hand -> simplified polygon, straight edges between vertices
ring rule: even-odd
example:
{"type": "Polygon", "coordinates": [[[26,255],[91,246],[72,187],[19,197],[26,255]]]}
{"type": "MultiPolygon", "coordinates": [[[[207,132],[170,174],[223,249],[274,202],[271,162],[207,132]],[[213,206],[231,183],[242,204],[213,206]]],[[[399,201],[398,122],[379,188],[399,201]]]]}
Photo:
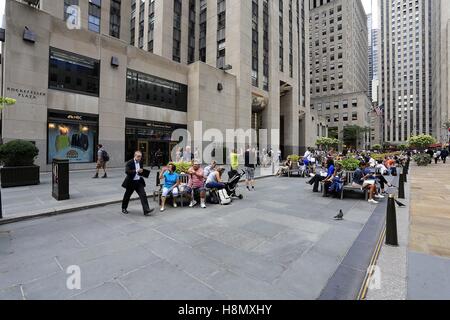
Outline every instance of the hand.
{"type": "Polygon", "coordinates": [[[138,170],[138,173],[142,174],[144,171],[142,168],[138,170]]]}

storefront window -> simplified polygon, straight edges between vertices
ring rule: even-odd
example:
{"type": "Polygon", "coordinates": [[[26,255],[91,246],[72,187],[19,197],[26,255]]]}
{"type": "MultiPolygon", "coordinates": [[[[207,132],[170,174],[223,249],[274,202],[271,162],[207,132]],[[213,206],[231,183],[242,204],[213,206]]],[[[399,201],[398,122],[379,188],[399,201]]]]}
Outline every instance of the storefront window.
{"type": "Polygon", "coordinates": [[[47,140],[48,148],[47,162],[52,163],[53,159],[67,159],[72,163],[88,163],[95,162],[96,146],[98,139],[98,116],[94,115],[74,114],[55,112],[49,112],[48,117],[48,131],[47,140]]]}

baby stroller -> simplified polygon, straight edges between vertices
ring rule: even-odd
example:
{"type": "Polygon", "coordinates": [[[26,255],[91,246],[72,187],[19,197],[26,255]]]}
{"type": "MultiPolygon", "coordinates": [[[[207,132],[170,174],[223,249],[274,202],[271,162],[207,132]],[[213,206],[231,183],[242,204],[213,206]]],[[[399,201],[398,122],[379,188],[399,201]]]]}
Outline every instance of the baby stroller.
{"type": "Polygon", "coordinates": [[[228,194],[231,198],[237,198],[241,200],[243,199],[243,195],[237,192],[239,182],[243,177],[245,175],[245,171],[244,173],[243,169],[241,173],[235,170],[232,170],[228,172],[229,179],[227,183],[225,183],[225,188],[228,194]]]}

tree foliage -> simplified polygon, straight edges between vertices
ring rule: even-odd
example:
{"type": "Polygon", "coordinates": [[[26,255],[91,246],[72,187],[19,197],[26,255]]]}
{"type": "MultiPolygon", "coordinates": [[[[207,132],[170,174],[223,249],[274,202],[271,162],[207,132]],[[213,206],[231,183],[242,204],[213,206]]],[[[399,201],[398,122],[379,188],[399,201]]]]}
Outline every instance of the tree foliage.
{"type": "Polygon", "coordinates": [[[437,143],[436,142],[436,139],[429,135],[421,134],[423,135],[413,136],[411,137],[408,142],[410,146],[414,148],[421,149],[421,150],[427,148],[433,144],[437,143]]]}

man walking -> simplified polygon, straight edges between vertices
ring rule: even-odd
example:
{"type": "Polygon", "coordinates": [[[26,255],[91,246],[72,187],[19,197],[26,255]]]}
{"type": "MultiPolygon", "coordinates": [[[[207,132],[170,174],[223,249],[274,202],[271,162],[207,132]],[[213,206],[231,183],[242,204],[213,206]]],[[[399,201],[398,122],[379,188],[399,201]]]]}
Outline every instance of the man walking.
{"type": "Polygon", "coordinates": [[[146,185],[144,179],[142,175],[144,171],[143,168],[142,154],[139,150],[135,154],[133,159],[129,161],[126,165],[126,172],[127,176],[123,182],[122,187],[126,189],[123,199],[122,204],[122,214],[128,214],[127,208],[132,194],[136,191],[139,196],[143,209],[145,216],[148,216],[155,210],[150,208],[145,190],[146,185]]]}
{"type": "Polygon", "coordinates": [[[443,161],[444,164],[446,164],[447,157],[449,156],[449,150],[447,148],[443,148],[441,151],[441,157],[443,161]]]}
{"type": "Polygon", "coordinates": [[[96,179],[100,177],[99,176],[100,169],[103,169],[104,173],[103,177],[101,178],[107,178],[106,168],[106,164],[109,160],[109,157],[107,153],[102,144],[99,144],[98,147],[97,156],[96,173],[94,177],[92,178],[96,179]]]}
{"type": "Polygon", "coordinates": [[[256,154],[255,149],[251,149],[248,145],[246,152],[245,153],[245,161],[246,181],[246,185],[248,190],[251,191],[250,186],[254,192],[255,188],[255,174],[256,154]]]}

